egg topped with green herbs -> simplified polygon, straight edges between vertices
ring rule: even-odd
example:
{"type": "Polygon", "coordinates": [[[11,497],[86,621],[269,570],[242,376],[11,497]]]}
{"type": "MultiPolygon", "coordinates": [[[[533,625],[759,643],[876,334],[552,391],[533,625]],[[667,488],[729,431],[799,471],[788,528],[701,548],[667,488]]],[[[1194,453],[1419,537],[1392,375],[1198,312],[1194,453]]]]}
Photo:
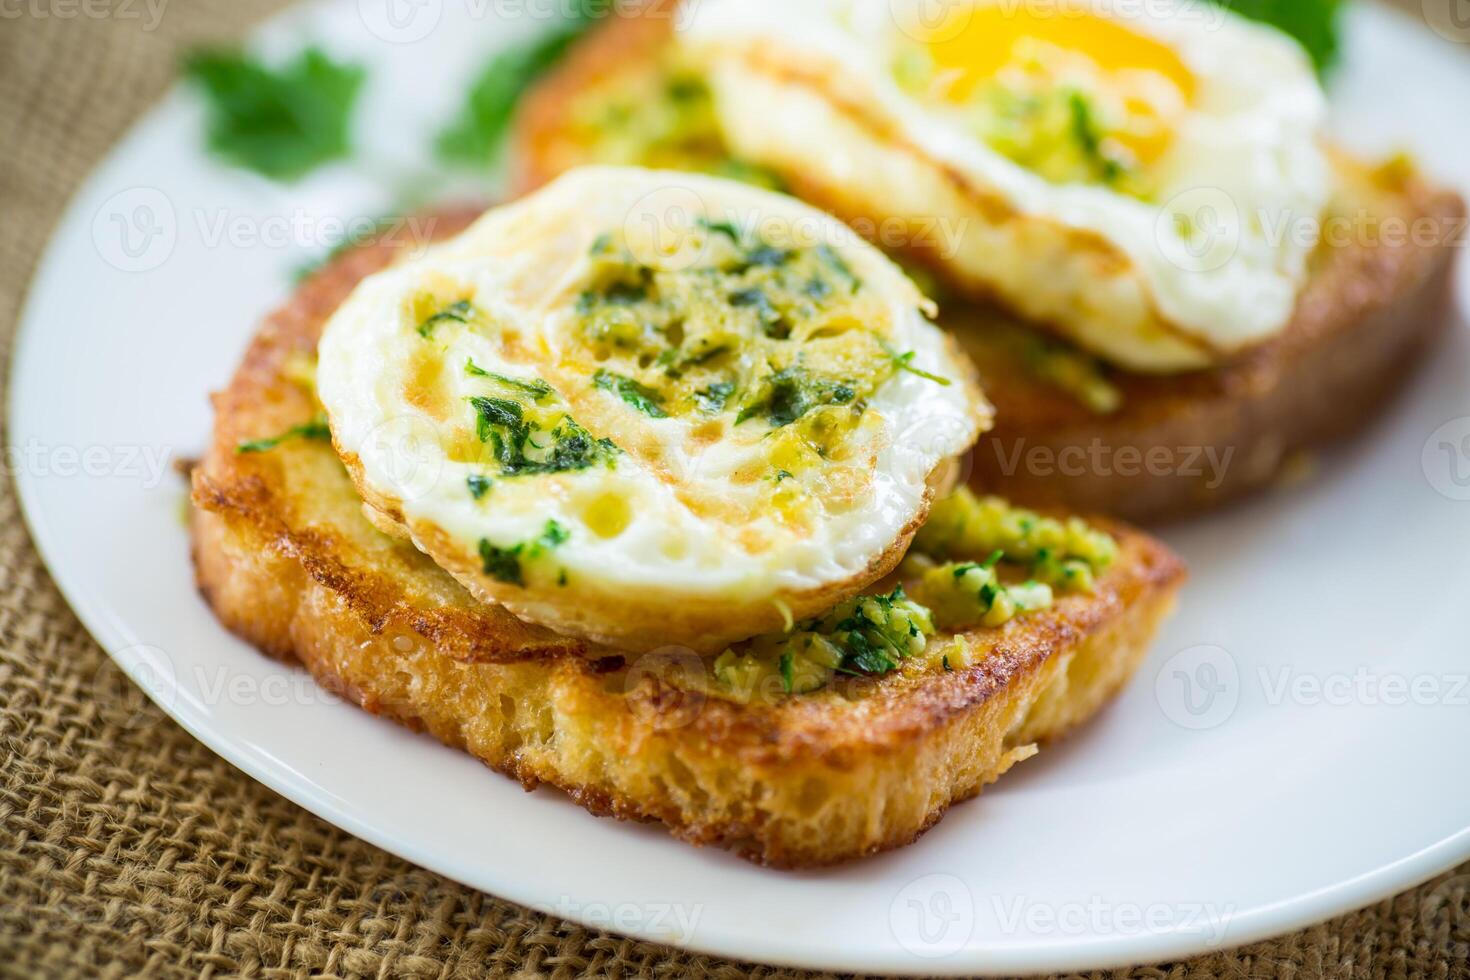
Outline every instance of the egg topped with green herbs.
{"type": "Polygon", "coordinates": [[[677,644],[707,652],[822,611],[891,571],[927,512],[934,483],[988,424],[989,410],[963,357],[928,319],[932,306],[896,266],[836,220],[787,197],[721,179],[628,168],[590,168],[571,172],[534,195],[486,214],[461,236],[365,280],[332,317],[321,340],[317,386],[338,448],[379,526],[405,534],[480,597],[554,629],[635,650],[677,644]]]}

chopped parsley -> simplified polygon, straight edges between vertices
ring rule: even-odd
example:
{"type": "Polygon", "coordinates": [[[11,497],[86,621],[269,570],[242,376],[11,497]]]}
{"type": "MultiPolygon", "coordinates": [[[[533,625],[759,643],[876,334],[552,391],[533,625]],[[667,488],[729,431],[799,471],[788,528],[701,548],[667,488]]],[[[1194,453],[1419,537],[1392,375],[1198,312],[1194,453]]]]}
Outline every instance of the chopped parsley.
{"type": "Polygon", "coordinates": [[[206,139],[209,150],[226,161],[276,180],[293,181],[325,163],[347,156],[350,151],[349,120],[366,73],[362,66],[335,62],[324,51],[312,46],[275,69],[236,49],[201,49],[189,55],[183,65],[183,75],[201,89],[207,100],[206,139]]]}
{"type": "Polygon", "coordinates": [[[906,596],[901,585],[888,594],[856,596],[841,603],[824,615],[802,622],[789,632],[763,635],[722,653],[712,665],[717,679],[738,696],[750,696],[769,677],[779,677],[782,691],[788,694],[804,694],[823,687],[835,673],[870,678],[893,672],[905,658],[922,653],[934,628],[929,611],[906,596]]]}
{"type": "Polygon", "coordinates": [[[950,379],[925,371],[916,367],[911,363],[916,355],[916,351],[909,351],[902,354],[897,354],[890,351],[890,355],[896,368],[941,385],[948,386],[952,383],[950,379]]]}
{"type": "Polygon", "coordinates": [[[733,223],[729,221],[712,221],[704,216],[699,216],[696,220],[698,227],[712,234],[720,234],[726,236],[731,242],[739,244],[742,236],[733,223]]]}
{"type": "Polygon", "coordinates": [[[494,545],[487,539],[482,538],[479,543],[479,550],[484,574],[504,583],[524,587],[525,583],[520,558],[523,545],[517,545],[511,548],[500,548],[494,545]]]}
{"type": "Polygon", "coordinates": [[[499,384],[528,395],[538,402],[543,402],[555,393],[553,388],[544,380],[537,378],[524,379],[512,377],[488,371],[475,364],[472,358],[467,358],[465,368],[467,375],[487,378],[499,384]]]}
{"type": "Polygon", "coordinates": [[[736,387],[733,382],[724,381],[713,383],[702,389],[697,390],[694,395],[695,401],[700,411],[710,414],[716,414],[722,411],[736,387]]]}
{"type": "Polygon", "coordinates": [[[284,442],[297,439],[314,440],[330,440],[331,434],[326,419],[319,416],[309,421],[296,425],[274,436],[240,442],[236,447],[236,452],[242,454],[259,453],[271,450],[284,442]]]}
{"type": "Polygon", "coordinates": [[[736,419],[737,425],[755,417],[764,417],[775,427],[783,427],[799,419],[814,408],[829,405],[845,405],[854,402],[857,392],[851,383],[813,377],[800,366],[792,366],[776,371],[762,379],[755,395],[739,412],[736,419]]]}
{"type": "Polygon", "coordinates": [[[419,323],[416,329],[421,336],[426,338],[430,337],[435,327],[444,322],[456,322],[468,325],[475,316],[476,311],[473,305],[467,300],[459,300],[430,315],[419,323]]]}
{"type": "MultiPolygon", "coordinates": [[[[484,574],[504,583],[525,587],[524,561],[533,561],[540,558],[569,539],[571,533],[553,519],[549,519],[540,535],[532,541],[519,543],[509,547],[499,547],[483,537],[479,542],[478,548],[484,574]]],[[[566,569],[560,569],[558,573],[558,585],[566,585],[566,569]]]]}
{"type": "Polygon", "coordinates": [[[481,500],[489,491],[492,485],[492,481],[487,477],[477,474],[473,474],[467,477],[466,482],[470,493],[474,500],[481,500]]]}
{"type": "Polygon", "coordinates": [[[546,431],[535,422],[526,418],[523,405],[510,399],[476,396],[469,399],[476,412],[477,436],[481,442],[490,443],[503,477],[511,477],[563,472],[585,469],[600,462],[611,466],[619,449],[611,440],[594,438],[569,415],[563,415],[549,432],[550,442],[538,442],[532,437],[546,431]]]}
{"type": "Polygon", "coordinates": [[[661,406],[662,396],[656,391],[631,378],[617,374],[600,368],[595,374],[593,379],[595,387],[614,393],[626,403],[638,411],[652,418],[666,418],[667,414],[661,406]]]}

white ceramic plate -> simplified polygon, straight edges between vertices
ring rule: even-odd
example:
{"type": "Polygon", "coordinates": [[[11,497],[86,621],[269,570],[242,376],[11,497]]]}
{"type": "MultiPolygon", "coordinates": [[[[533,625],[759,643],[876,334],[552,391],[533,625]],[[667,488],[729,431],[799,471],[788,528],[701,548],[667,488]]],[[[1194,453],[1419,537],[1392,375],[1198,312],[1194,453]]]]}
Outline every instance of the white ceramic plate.
{"type": "MultiPolygon", "coordinates": [[[[1166,535],[1194,567],[1182,604],[1137,680],[1082,736],[1039,756],[904,850],[824,873],[782,874],[673,841],[656,829],[596,819],[549,790],[529,794],[463,755],[342,704],[223,632],[194,591],[180,512],[182,485],[165,464],[202,448],[211,422],[206,393],[225,382],[258,318],[289,291],[289,270],[332,242],[323,218],[377,215],[429,164],[424,149],[486,51],[536,24],[495,18],[504,5],[427,1],[386,20],[382,0],[345,1],[295,8],[260,34],[266,50],[289,51],[312,38],[373,68],[360,115],[363,166],[335,166],[289,188],[215,165],[200,152],[200,109],[188,95],[174,93],[129,135],[73,201],[36,279],[13,364],[10,457],[33,534],[55,579],[97,639],[164,710],[237,767],[333,823],[423,866],[500,896],[594,926],[734,957],[838,970],[943,973],[1063,970],[1180,957],[1294,929],[1398,891],[1470,856],[1470,656],[1470,336],[1461,323],[1413,390],[1355,445],[1325,459],[1314,481],[1166,535]]],[[[1438,176],[1469,190],[1470,131],[1448,114],[1470,102],[1470,59],[1408,17],[1366,6],[1354,10],[1336,93],[1339,132],[1364,148],[1412,147],[1438,176]]]]}

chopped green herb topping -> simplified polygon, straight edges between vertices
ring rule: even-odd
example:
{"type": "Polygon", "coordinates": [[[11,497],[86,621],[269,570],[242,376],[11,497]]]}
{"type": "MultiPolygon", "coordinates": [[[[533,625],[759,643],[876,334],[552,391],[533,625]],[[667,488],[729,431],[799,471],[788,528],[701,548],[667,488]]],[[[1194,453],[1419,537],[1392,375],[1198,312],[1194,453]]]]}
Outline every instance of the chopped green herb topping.
{"type": "Polygon", "coordinates": [[[313,440],[330,440],[331,434],[325,417],[320,416],[305,423],[296,425],[277,435],[270,437],[244,441],[237,445],[236,452],[241,454],[258,453],[268,451],[287,441],[298,439],[313,440]]]}
{"type": "Polygon", "coordinates": [[[430,337],[435,327],[444,322],[456,322],[467,324],[475,317],[476,313],[474,306],[467,300],[459,300],[432,314],[418,324],[416,329],[419,334],[426,338],[430,337]]]}
{"type": "Polygon", "coordinates": [[[477,474],[472,474],[466,478],[467,485],[473,499],[478,500],[482,499],[489,491],[492,485],[492,481],[487,477],[477,474]]]}
{"type": "Polygon", "coordinates": [[[774,427],[786,426],[799,419],[814,408],[826,405],[846,405],[854,402],[857,393],[853,383],[813,377],[801,367],[793,366],[775,372],[764,377],[751,400],[743,406],[736,419],[737,425],[752,418],[763,417],[774,427]]]}
{"type": "Polygon", "coordinates": [[[904,571],[919,577],[914,596],[933,610],[936,621],[947,629],[975,625],[998,627],[1018,614],[1051,606],[1054,589],[1070,592],[1092,592],[1097,578],[1115,559],[1117,546],[1112,537],[1076,518],[1061,521],[1015,507],[998,498],[977,498],[966,488],[934,504],[928,521],[918,534],[904,571]],[[1028,578],[1019,582],[1001,580],[1001,563],[1011,570],[1019,567],[1028,578]],[[935,563],[930,559],[987,554],[985,561],[935,563]]]}
{"type": "Polygon", "coordinates": [[[895,365],[898,369],[915,375],[943,386],[949,386],[952,382],[947,378],[925,371],[913,366],[911,362],[916,355],[916,351],[909,351],[902,354],[891,353],[895,365]]]}
{"type": "Polygon", "coordinates": [[[273,69],[238,50],[204,49],[189,55],[183,64],[183,74],[203,91],[207,99],[206,141],[210,151],[231,163],[273,179],[287,181],[297,179],[322,164],[349,155],[349,118],[366,73],[361,66],[336,62],[317,47],[303,50],[295,59],[273,69]]]}
{"type": "Polygon", "coordinates": [[[604,364],[593,381],[653,418],[699,412],[710,416],[734,409],[740,421],[767,416],[774,427],[785,426],[824,405],[863,404],[867,396],[911,360],[887,353],[879,326],[885,318],[837,251],[825,245],[790,247],[745,234],[732,220],[701,216],[695,225],[704,232],[697,263],[664,268],[657,258],[640,259],[617,231],[597,236],[586,282],[576,301],[577,329],[593,357],[604,364]],[[735,391],[745,392],[745,404],[732,404],[735,391]]]}
{"type": "Polygon", "coordinates": [[[659,393],[635,380],[600,368],[594,375],[594,384],[597,388],[614,393],[626,403],[640,412],[653,418],[667,418],[667,413],[659,406],[663,398],[659,393]]]}
{"type": "Polygon", "coordinates": [[[525,583],[521,566],[520,556],[523,546],[519,545],[506,549],[499,548],[486,539],[481,539],[479,543],[479,551],[482,562],[482,569],[485,574],[499,581],[518,586],[524,587],[525,583]]]}
{"type": "Polygon", "coordinates": [[[717,679],[739,696],[750,697],[766,676],[778,676],[784,693],[808,693],[825,685],[834,673],[862,676],[880,676],[897,669],[902,659],[922,653],[935,628],[927,609],[906,597],[900,585],[889,594],[858,596],[840,603],[826,614],[798,624],[791,632],[754,638],[738,649],[725,650],[712,665],[717,679]]]}
{"type": "Polygon", "coordinates": [[[546,431],[537,422],[527,419],[522,405],[511,399],[477,396],[468,399],[476,412],[477,436],[480,441],[490,443],[502,477],[511,477],[575,471],[600,463],[611,466],[620,450],[611,440],[594,438],[569,415],[563,415],[549,431],[549,442],[538,442],[534,437],[546,431]]]}
{"type": "MultiPolygon", "coordinates": [[[[570,533],[552,518],[537,538],[529,542],[522,542],[510,547],[498,547],[486,539],[481,539],[478,546],[484,574],[503,582],[521,587],[525,587],[524,562],[534,562],[569,539],[570,533]]],[[[560,586],[566,583],[566,569],[559,569],[557,581],[560,586]]]]}
{"type": "Polygon", "coordinates": [[[467,375],[487,378],[499,384],[528,395],[538,402],[543,402],[555,394],[554,389],[544,380],[537,378],[515,378],[485,370],[474,363],[472,359],[467,358],[465,370],[467,375]]]}
{"type": "Polygon", "coordinates": [[[723,410],[730,397],[735,392],[735,383],[726,381],[713,383],[695,392],[695,398],[696,404],[700,411],[709,414],[717,414],[723,410]]]}

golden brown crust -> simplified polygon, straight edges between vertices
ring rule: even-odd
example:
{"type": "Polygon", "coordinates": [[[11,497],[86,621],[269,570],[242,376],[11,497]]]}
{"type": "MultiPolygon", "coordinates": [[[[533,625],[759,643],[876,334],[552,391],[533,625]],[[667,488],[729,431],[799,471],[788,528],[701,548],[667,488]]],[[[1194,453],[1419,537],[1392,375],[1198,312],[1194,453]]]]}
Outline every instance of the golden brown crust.
{"type": "MultiPolygon", "coordinates": [[[[215,442],[194,472],[193,543],[199,588],[226,626],[273,656],[299,660],[324,684],[373,712],[428,732],[528,785],[550,783],[595,813],[662,822],[685,841],[726,846],[755,861],[787,867],[827,864],[906,844],[1013,764],[1095,713],[1136,668],[1184,576],[1181,565],[1162,545],[1121,525],[1105,524],[1120,540],[1121,555],[1092,594],[1063,596],[1052,609],[964,635],[966,666],[950,672],[916,660],[881,680],[854,679],[810,695],[731,702],[707,692],[705,660],[676,654],[635,657],[554,636],[477,601],[427,557],[372,527],[341,463],[324,441],[294,440],[259,455],[235,452],[240,440],[272,434],[310,417],[315,405],[289,377],[290,356],[310,353],[322,322],[357,279],[388,262],[392,248],[373,246],[342,258],[301,287],[291,304],[268,321],[229,387],[216,398],[215,442]]],[[[437,229],[452,232],[465,216],[444,215],[437,229]]]]}

